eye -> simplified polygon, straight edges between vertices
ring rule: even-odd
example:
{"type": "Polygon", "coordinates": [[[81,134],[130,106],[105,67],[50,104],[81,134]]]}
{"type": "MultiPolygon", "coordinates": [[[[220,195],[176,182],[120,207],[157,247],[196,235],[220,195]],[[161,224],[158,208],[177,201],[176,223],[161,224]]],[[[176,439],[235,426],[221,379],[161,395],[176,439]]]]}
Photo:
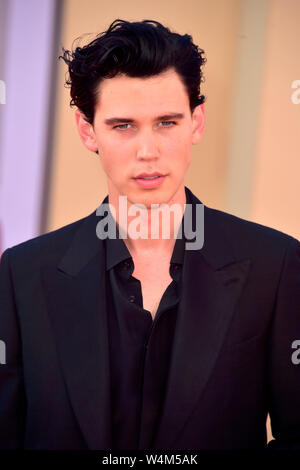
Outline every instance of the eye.
{"type": "MultiPolygon", "coordinates": [[[[176,125],[176,122],[174,121],[163,121],[159,124],[169,124],[176,125]]],[[[169,125],[165,126],[161,126],[164,127],[173,127],[169,125]]]]}
{"type": "Polygon", "coordinates": [[[122,129],[120,130],[124,129],[128,129],[122,126],[127,126],[131,124],[125,123],[125,124],[121,124],[113,127],[115,128],[113,129],[122,129]]]}

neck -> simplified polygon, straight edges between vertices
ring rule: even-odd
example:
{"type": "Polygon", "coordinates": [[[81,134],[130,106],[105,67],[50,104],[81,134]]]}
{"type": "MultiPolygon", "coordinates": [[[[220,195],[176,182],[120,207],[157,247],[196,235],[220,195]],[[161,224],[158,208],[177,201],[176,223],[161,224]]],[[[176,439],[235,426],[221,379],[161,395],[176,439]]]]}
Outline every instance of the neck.
{"type": "Polygon", "coordinates": [[[182,185],[170,200],[157,203],[154,208],[149,204],[141,207],[139,203],[135,203],[128,198],[120,203],[119,195],[113,192],[109,192],[109,203],[112,204],[116,212],[116,221],[118,228],[122,233],[123,239],[128,249],[133,256],[141,254],[150,255],[154,252],[163,254],[168,253],[171,255],[176,241],[176,237],[183,217],[186,202],[186,198],[184,184],[182,185]],[[177,204],[172,210],[172,204],[177,204]]]}

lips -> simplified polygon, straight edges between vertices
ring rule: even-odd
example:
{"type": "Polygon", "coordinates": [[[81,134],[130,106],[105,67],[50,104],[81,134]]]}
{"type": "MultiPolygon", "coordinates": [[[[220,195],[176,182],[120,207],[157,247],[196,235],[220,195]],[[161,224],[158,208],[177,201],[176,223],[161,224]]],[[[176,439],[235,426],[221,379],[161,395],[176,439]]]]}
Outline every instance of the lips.
{"type": "Polygon", "coordinates": [[[159,187],[164,182],[167,177],[167,175],[162,175],[158,175],[153,177],[140,177],[134,178],[134,180],[141,188],[146,189],[154,189],[159,187]]]}
{"type": "Polygon", "coordinates": [[[136,179],[142,179],[149,180],[156,179],[162,176],[154,176],[150,177],[140,177],[136,179]]]}
{"type": "Polygon", "coordinates": [[[156,172],[154,173],[142,173],[138,175],[138,176],[134,178],[137,179],[155,179],[155,178],[160,176],[164,176],[163,174],[156,172]]]}

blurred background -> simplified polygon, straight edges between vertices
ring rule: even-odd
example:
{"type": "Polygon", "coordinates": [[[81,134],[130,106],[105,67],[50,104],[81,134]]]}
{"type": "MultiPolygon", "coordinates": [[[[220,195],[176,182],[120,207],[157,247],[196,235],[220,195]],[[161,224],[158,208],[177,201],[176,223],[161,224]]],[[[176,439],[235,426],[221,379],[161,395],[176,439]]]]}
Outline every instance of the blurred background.
{"type": "MultiPolygon", "coordinates": [[[[205,50],[207,62],[204,68],[205,81],[201,90],[206,96],[206,132],[200,143],[192,148],[192,162],[184,182],[204,204],[282,231],[300,239],[300,76],[299,43],[300,0],[178,0],[152,0],[149,4],[133,0],[111,2],[102,0],[0,0],[0,254],[9,247],[82,218],[94,211],[107,194],[106,178],[97,155],[88,151],[82,143],[77,132],[74,115],[75,109],[69,107],[69,89],[64,87],[66,66],[58,57],[62,52],[61,48],[71,49],[74,40],[84,34],[81,46],[93,39],[95,35],[103,31],[117,18],[133,21],[152,19],[159,21],[180,34],[189,33],[196,44],[205,50]]],[[[267,435],[271,438],[269,423],[267,435]]]]}

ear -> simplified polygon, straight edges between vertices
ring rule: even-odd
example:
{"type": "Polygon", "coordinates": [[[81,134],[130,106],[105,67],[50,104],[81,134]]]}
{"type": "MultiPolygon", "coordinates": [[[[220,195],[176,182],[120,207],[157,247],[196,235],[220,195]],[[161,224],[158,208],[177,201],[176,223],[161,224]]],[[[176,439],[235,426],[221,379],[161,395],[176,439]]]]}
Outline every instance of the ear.
{"type": "Polygon", "coordinates": [[[192,117],[192,144],[197,144],[201,139],[203,135],[205,126],[205,107],[203,102],[201,105],[196,106],[196,107],[193,112],[192,117]]]}
{"type": "Polygon", "coordinates": [[[79,134],[82,141],[86,147],[87,148],[92,151],[95,152],[98,150],[98,146],[95,135],[93,127],[89,122],[87,122],[83,113],[77,109],[75,112],[75,118],[79,134]]]}

